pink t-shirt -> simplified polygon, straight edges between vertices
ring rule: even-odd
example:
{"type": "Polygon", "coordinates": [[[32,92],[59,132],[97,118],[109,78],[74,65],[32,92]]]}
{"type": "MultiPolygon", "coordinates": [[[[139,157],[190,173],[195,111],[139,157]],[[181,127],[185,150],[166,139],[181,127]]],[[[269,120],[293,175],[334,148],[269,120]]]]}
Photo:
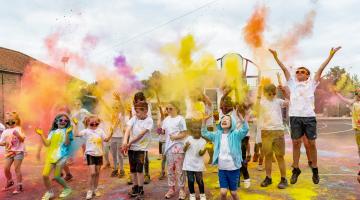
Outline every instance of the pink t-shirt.
{"type": "Polygon", "coordinates": [[[21,136],[25,137],[25,136],[20,127],[17,126],[17,127],[5,129],[1,135],[0,142],[1,143],[5,142],[6,144],[5,146],[6,152],[11,153],[11,152],[16,153],[20,153],[25,151],[25,147],[24,142],[20,142],[19,138],[14,135],[14,132],[17,131],[21,136]]]}

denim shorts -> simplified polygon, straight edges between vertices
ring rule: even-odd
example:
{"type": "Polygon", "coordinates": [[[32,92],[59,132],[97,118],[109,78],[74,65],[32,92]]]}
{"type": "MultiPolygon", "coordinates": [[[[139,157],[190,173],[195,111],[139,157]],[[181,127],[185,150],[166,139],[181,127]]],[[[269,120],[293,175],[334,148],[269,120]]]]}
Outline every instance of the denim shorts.
{"type": "Polygon", "coordinates": [[[230,190],[231,191],[236,191],[238,187],[238,183],[240,176],[240,169],[235,169],[237,170],[219,170],[218,173],[219,178],[220,188],[226,188],[230,190]]]}
{"type": "Polygon", "coordinates": [[[6,159],[13,160],[23,160],[24,158],[24,152],[18,152],[20,153],[16,153],[16,154],[9,157],[6,157],[6,159]]]}

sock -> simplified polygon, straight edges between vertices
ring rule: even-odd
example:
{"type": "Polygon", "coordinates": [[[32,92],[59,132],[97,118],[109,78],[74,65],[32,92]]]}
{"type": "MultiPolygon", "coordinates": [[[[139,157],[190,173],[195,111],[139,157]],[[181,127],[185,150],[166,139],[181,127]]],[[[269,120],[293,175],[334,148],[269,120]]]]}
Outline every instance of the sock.
{"type": "Polygon", "coordinates": [[[318,168],[312,168],[312,172],[315,174],[318,174],[318,168]]]}

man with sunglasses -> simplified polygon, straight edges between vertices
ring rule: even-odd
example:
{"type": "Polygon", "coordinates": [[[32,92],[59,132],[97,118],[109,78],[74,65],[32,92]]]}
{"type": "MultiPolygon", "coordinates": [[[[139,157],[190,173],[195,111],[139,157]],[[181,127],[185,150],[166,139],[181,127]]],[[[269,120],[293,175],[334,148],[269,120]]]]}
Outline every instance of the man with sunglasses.
{"type": "Polygon", "coordinates": [[[314,109],[314,94],[321,78],[321,75],[323,71],[335,54],[341,47],[334,48],[331,48],[329,55],[325,61],[320,66],[313,79],[310,78],[310,71],[305,67],[301,67],[297,68],[295,77],[292,77],[289,71],[279,59],[276,50],[268,49],[284,73],[290,93],[290,98],[289,113],[290,119],[291,135],[293,146],[293,165],[292,176],[290,182],[291,184],[295,184],[301,172],[299,168],[300,150],[302,141],[301,139],[304,134],[309,139],[311,158],[312,162],[311,166],[313,175],[312,178],[314,184],[318,184],[320,179],[318,173],[316,140],[317,136],[316,127],[317,124],[314,109]]]}

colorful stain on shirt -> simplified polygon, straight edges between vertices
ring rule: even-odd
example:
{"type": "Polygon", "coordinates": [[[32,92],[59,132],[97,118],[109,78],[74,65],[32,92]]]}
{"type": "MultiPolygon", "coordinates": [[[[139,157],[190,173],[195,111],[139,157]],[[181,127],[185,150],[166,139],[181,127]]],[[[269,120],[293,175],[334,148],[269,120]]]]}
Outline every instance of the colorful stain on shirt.
{"type": "MultiPolygon", "coordinates": [[[[51,163],[55,163],[61,158],[69,156],[70,150],[69,152],[70,146],[70,144],[69,145],[65,145],[66,131],[66,129],[57,129],[52,131],[51,131],[49,135],[48,136],[48,140],[50,141],[50,145],[47,150],[47,162],[51,163]]],[[[73,135],[71,131],[69,134],[70,143],[73,140],[73,135]]]]}

